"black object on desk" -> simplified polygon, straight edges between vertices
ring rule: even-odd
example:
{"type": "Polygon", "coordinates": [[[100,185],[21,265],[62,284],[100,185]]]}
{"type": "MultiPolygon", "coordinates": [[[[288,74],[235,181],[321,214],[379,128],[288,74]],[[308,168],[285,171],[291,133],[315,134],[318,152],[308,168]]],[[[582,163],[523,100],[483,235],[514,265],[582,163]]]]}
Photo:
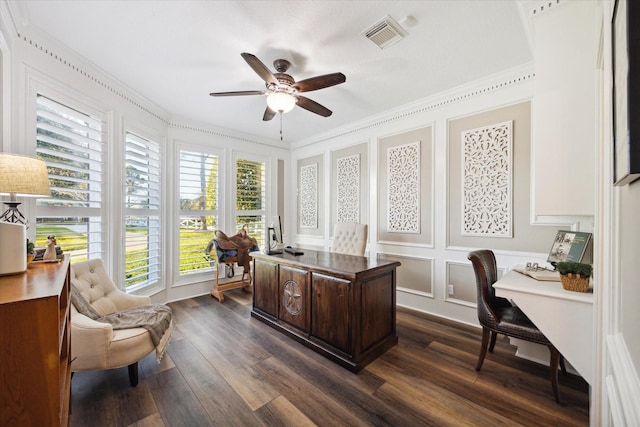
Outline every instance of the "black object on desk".
{"type": "Polygon", "coordinates": [[[284,248],[285,252],[289,253],[293,255],[302,255],[305,253],[296,248],[290,247],[292,246],[288,246],[284,248]]]}

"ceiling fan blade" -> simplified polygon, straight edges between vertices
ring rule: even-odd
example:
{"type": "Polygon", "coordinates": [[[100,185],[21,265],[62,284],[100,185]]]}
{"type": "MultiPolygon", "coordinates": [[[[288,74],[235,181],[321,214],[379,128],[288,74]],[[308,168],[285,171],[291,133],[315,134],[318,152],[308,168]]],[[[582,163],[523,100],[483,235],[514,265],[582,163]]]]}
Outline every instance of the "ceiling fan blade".
{"type": "Polygon", "coordinates": [[[346,82],[346,76],[341,73],[333,73],[330,74],[314,77],[297,82],[292,86],[300,92],[307,92],[316,90],[332,86],[346,82]]]}
{"type": "Polygon", "coordinates": [[[309,111],[320,115],[324,117],[329,117],[333,112],[320,104],[308,98],[301,96],[297,96],[297,105],[309,111]]]}
{"type": "Polygon", "coordinates": [[[241,55],[253,70],[266,82],[276,84],[280,83],[278,81],[271,71],[255,56],[249,53],[242,53],[241,55]]]}
{"type": "Polygon", "coordinates": [[[266,107],[263,117],[263,121],[270,121],[275,116],[276,112],[272,110],[268,107],[266,107]]]}
{"type": "Polygon", "coordinates": [[[264,95],[266,91],[261,91],[255,90],[253,91],[238,91],[222,92],[218,92],[210,93],[210,96],[234,96],[255,95],[264,95]]]}

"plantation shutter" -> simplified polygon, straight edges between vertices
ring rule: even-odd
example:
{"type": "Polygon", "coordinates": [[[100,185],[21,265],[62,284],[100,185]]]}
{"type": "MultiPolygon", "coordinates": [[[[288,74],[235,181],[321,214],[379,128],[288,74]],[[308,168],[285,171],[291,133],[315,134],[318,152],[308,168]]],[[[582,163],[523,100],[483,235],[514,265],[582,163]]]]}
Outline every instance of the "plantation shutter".
{"type": "Polygon", "coordinates": [[[159,144],[138,136],[127,131],[125,141],[124,199],[125,207],[125,283],[127,287],[147,285],[158,281],[160,277],[160,261],[161,257],[160,234],[160,148],[159,144]]]}
{"type": "Polygon", "coordinates": [[[236,222],[238,227],[248,225],[248,233],[258,241],[259,246],[263,245],[264,240],[266,209],[266,164],[263,162],[244,159],[240,158],[236,160],[236,222]]]}
{"type": "Polygon", "coordinates": [[[213,265],[205,250],[217,225],[218,207],[218,158],[215,154],[186,150],[180,150],[179,176],[180,188],[179,192],[180,212],[179,226],[180,232],[179,243],[180,275],[211,269],[213,265]]]}
{"type": "Polygon", "coordinates": [[[102,257],[104,236],[102,224],[103,220],[104,142],[104,124],[101,118],[92,116],[59,103],[39,94],[36,103],[36,156],[46,162],[51,186],[51,197],[38,199],[36,237],[36,244],[41,247],[48,234],[55,234],[59,245],[63,246],[63,251],[71,253],[72,261],[102,257]]]}

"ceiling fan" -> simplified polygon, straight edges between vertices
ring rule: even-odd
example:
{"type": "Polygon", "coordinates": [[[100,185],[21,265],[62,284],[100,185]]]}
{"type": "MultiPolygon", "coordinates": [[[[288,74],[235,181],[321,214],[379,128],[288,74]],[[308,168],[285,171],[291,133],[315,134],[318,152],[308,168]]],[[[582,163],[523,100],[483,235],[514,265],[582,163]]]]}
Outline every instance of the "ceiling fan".
{"type": "Polygon", "coordinates": [[[270,121],[277,112],[284,113],[290,111],[295,105],[324,117],[330,116],[333,112],[320,104],[299,94],[340,84],[346,81],[345,75],[341,73],[333,73],[310,78],[297,82],[286,72],[290,66],[290,62],[284,59],[277,59],[272,63],[277,72],[273,74],[255,55],[248,53],[240,54],[249,65],[265,82],[266,90],[219,92],[209,93],[213,97],[226,96],[267,95],[267,107],[263,116],[263,121],[270,121]]]}

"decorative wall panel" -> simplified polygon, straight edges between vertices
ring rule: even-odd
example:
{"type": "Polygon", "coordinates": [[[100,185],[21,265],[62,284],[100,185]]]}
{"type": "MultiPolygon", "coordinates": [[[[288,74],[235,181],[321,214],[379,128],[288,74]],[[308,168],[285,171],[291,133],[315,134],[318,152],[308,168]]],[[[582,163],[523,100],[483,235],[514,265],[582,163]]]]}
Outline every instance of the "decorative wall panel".
{"type": "Polygon", "coordinates": [[[473,236],[512,237],[512,120],[492,125],[462,132],[463,155],[462,176],[463,185],[462,222],[462,235],[473,236]]]}
{"type": "Polygon", "coordinates": [[[420,141],[412,143],[391,147],[387,149],[388,185],[388,203],[387,232],[420,233],[420,141]]]}
{"type": "Polygon", "coordinates": [[[348,222],[360,222],[360,154],[348,156],[337,159],[337,223],[348,222]]]}
{"type": "Polygon", "coordinates": [[[301,203],[300,210],[300,228],[318,228],[318,163],[300,167],[300,199],[301,203]]]}

